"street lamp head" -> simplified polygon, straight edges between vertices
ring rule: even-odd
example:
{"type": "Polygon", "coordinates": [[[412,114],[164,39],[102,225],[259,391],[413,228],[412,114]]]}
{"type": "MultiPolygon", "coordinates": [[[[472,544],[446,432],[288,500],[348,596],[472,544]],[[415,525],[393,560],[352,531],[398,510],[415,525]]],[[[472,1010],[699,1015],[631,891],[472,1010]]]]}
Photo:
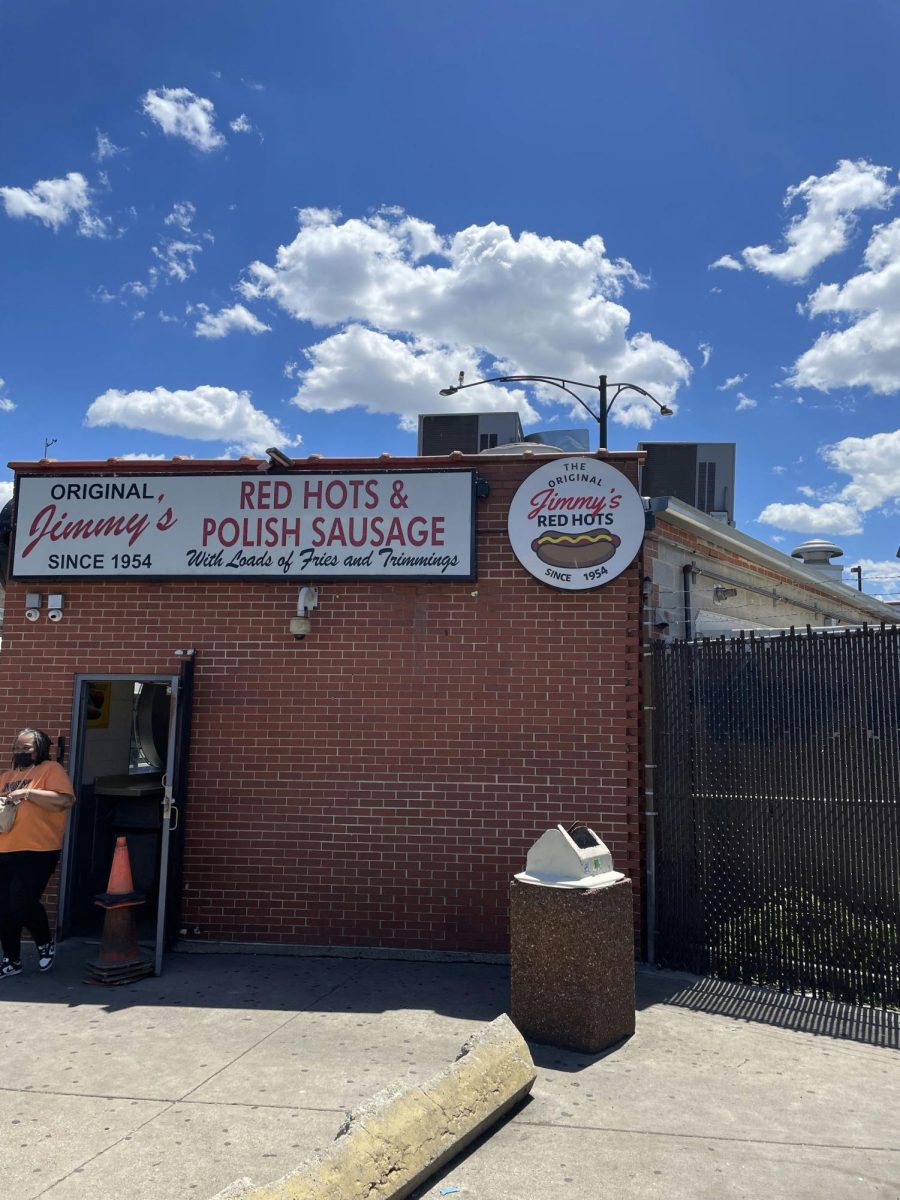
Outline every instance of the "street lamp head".
{"type": "Polygon", "coordinates": [[[674,415],[674,410],[665,405],[661,405],[659,410],[661,416],[670,416],[674,415]]]}
{"type": "Polygon", "coordinates": [[[440,390],[439,395],[447,397],[454,395],[458,392],[458,387],[451,386],[440,390]]]}

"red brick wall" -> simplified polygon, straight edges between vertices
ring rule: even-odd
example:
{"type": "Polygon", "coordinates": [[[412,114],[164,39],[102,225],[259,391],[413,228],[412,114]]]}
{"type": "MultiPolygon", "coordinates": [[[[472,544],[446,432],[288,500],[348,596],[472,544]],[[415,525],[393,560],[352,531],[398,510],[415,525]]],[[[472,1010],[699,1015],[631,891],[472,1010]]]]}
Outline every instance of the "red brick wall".
{"type": "MultiPolygon", "coordinates": [[[[205,939],[494,951],[507,949],[509,882],[536,836],[555,823],[584,819],[609,843],[616,867],[634,877],[639,910],[639,561],[603,588],[575,594],[549,589],[516,562],[505,531],[508,503],[519,483],[540,461],[499,456],[476,460],[492,491],[477,507],[478,582],[323,582],[309,637],[298,643],[287,632],[299,585],[280,581],[64,582],[65,618],[59,625],[23,620],[25,584],[9,584],[0,668],[0,739],[31,722],[68,736],[75,673],[175,673],[177,648],[196,648],[196,683],[187,803],[183,920],[205,939]]],[[[635,480],[637,457],[622,455],[615,463],[635,480]]],[[[422,466],[422,461],[392,460],[390,467],[422,466]]],[[[315,462],[317,471],[339,464],[315,462]]]]}

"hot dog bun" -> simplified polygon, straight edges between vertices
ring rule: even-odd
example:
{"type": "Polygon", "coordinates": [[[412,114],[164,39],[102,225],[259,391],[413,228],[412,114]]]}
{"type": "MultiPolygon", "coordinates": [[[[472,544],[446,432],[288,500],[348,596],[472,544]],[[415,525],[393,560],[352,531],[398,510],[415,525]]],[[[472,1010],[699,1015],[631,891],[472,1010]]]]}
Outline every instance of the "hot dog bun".
{"type": "Polygon", "coordinates": [[[586,568],[599,565],[611,559],[622,539],[606,530],[593,530],[574,534],[547,530],[535,539],[530,546],[539,559],[549,565],[565,568],[586,568]]]}

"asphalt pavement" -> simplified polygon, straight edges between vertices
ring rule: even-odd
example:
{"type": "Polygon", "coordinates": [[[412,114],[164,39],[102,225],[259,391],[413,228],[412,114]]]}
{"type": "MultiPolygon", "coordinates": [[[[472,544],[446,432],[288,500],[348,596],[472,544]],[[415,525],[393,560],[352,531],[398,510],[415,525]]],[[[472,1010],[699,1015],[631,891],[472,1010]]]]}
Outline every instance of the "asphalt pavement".
{"type": "MultiPolygon", "coordinates": [[[[241,1176],[260,1183],[278,1178],[332,1140],[346,1111],[395,1080],[423,1081],[454,1058],[469,1033],[508,1009],[509,969],[502,964],[173,952],[162,975],[116,990],[83,984],[84,964],[97,947],[63,943],[54,971],[42,976],[26,951],[26,973],[0,982],[0,1145],[3,1200],[208,1200],[241,1176]]],[[[418,1191],[419,1200],[557,1200],[572,1197],[676,1200],[900,1198],[900,1016],[639,967],[637,1029],[634,1038],[596,1057],[531,1044],[539,1075],[531,1099],[418,1191]]]]}

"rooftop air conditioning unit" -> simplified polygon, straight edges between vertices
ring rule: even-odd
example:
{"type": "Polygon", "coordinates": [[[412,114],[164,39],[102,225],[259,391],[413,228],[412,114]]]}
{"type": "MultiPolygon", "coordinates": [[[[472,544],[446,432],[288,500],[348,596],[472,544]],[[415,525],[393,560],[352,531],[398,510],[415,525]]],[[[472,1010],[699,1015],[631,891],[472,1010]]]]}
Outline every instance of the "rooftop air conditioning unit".
{"type": "Polygon", "coordinates": [[[418,419],[418,456],[446,455],[456,451],[468,454],[477,454],[500,445],[522,442],[524,437],[518,412],[484,412],[476,413],[420,415],[418,419]]]}
{"type": "Polygon", "coordinates": [[[734,525],[735,443],[639,442],[638,449],[647,453],[642,472],[641,495],[649,497],[673,497],[698,509],[715,519],[734,525]]]}

